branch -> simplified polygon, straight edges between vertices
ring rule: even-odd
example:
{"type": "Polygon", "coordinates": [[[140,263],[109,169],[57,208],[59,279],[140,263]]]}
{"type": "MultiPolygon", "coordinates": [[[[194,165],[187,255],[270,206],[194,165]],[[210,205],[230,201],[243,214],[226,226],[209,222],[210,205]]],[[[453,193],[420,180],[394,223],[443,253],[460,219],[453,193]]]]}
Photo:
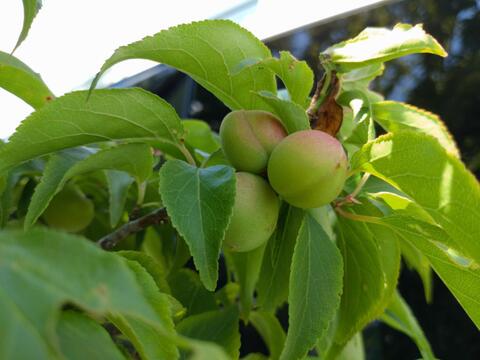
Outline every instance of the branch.
{"type": "Polygon", "coordinates": [[[165,208],[161,208],[139,218],[129,222],[125,224],[113,232],[101,238],[97,243],[100,247],[106,250],[110,250],[114,248],[119,242],[127,237],[132,234],[139,232],[148,227],[154,225],[163,223],[168,220],[168,215],[165,208]]]}

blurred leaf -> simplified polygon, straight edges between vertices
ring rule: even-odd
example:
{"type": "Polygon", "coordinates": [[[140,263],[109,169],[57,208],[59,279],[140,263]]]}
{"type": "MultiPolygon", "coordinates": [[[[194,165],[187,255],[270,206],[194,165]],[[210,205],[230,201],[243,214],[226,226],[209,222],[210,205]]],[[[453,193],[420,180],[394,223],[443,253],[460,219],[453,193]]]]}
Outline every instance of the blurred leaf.
{"type": "Polygon", "coordinates": [[[64,149],[99,142],[118,140],[141,140],[154,142],[159,146],[164,146],[171,150],[179,147],[179,138],[184,135],[181,122],[173,107],[161,98],[146,91],[134,88],[132,89],[116,89],[98,90],[93,93],[87,102],[87,91],[78,91],[62,96],[43,108],[38,110],[25,119],[10,138],[8,143],[0,148],[0,172],[20,163],[39,156],[64,149]]]}
{"type": "Polygon", "coordinates": [[[265,312],[258,312],[256,311],[251,313],[250,319],[254,327],[255,327],[262,337],[269,350],[270,357],[269,358],[273,360],[278,360],[284,346],[286,336],[284,331],[280,323],[273,313],[265,312]]]}
{"type": "Polygon", "coordinates": [[[210,154],[220,149],[220,144],[219,140],[215,137],[208,123],[201,120],[188,119],[182,121],[183,126],[185,130],[185,143],[193,148],[198,149],[210,154]]]}
{"type": "Polygon", "coordinates": [[[180,160],[170,160],[160,169],[160,180],[159,187],[162,198],[172,223],[179,233],[185,240],[188,245],[196,266],[200,274],[200,278],[207,289],[211,291],[215,290],[218,276],[218,260],[223,239],[232,212],[235,195],[235,177],[233,168],[221,165],[202,169],[194,167],[180,160]]]}
{"type": "Polygon", "coordinates": [[[65,311],[60,314],[57,326],[57,334],[59,338],[60,347],[61,351],[65,357],[70,360],[82,360],[86,359],[93,360],[125,360],[125,358],[113,342],[110,336],[103,327],[90,318],[80,313],[72,311],[65,311]]]}
{"type": "Polygon", "coordinates": [[[410,54],[419,53],[430,53],[445,57],[447,54],[440,44],[431,36],[424,31],[421,24],[413,25],[398,23],[393,29],[379,28],[367,28],[355,37],[330,47],[323,52],[323,56],[327,56],[326,61],[332,62],[340,72],[345,72],[374,63],[380,63],[410,54]]]}
{"type": "Polygon", "coordinates": [[[140,58],[160,62],[173,67],[189,75],[197,82],[217,97],[231,109],[263,109],[263,104],[254,96],[253,92],[264,90],[275,92],[276,86],[273,74],[265,69],[250,69],[234,75],[234,69],[241,61],[251,58],[258,58],[263,59],[271,56],[270,50],[259,40],[248,31],[231,21],[225,20],[207,20],[173,27],[123,47],[118,48],[114,53],[104,64],[90,87],[94,88],[101,75],[108,69],[117,63],[129,59],[140,58]]]}
{"type": "Polygon", "coordinates": [[[34,108],[37,109],[41,107],[54,98],[53,94],[37,73],[36,73],[25,64],[15,57],[4,52],[0,51],[0,87],[19,97],[34,108]]]}
{"type": "Polygon", "coordinates": [[[127,173],[122,171],[114,170],[106,170],[105,174],[107,181],[109,192],[109,206],[110,224],[112,228],[116,226],[121,219],[122,215],[123,215],[129,189],[131,185],[134,181],[134,178],[127,173]]]}

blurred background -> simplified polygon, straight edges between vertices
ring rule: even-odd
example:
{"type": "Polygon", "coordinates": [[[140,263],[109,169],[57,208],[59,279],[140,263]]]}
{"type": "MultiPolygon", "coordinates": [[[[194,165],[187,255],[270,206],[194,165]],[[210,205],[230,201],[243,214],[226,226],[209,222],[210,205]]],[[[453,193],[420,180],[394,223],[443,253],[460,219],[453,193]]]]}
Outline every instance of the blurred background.
{"type": "MultiPolygon", "coordinates": [[[[479,178],[480,172],[480,0],[411,0],[395,1],[351,0],[328,2],[297,0],[293,2],[224,0],[194,1],[175,0],[163,9],[158,1],[136,0],[134,9],[128,1],[98,1],[88,0],[78,3],[56,0],[47,0],[34,23],[28,38],[15,54],[40,74],[57,96],[74,89],[86,88],[104,60],[118,47],[175,24],[206,18],[228,18],[240,23],[266,42],[275,54],[282,50],[290,50],[298,59],[305,59],[316,73],[317,78],[322,76],[318,61],[318,53],[334,43],[356,35],[367,26],[392,27],[396,22],[419,23],[443,45],[450,55],[445,59],[430,55],[413,55],[387,63],[384,75],[372,84],[372,89],[383,93],[387,99],[404,101],[438,114],[445,122],[458,144],[465,163],[479,178]]],[[[426,304],[419,276],[404,267],[400,280],[400,291],[412,308],[439,359],[480,359],[480,334],[447,289],[435,277],[433,304],[426,304]]],[[[215,130],[228,110],[221,103],[186,76],[162,65],[152,67],[152,63],[143,61],[128,61],[113,68],[102,80],[102,86],[122,87],[139,86],[158,94],[173,104],[182,117],[207,120],[215,130]]],[[[368,359],[415,359],[420,357],[415,345],[405,336],[388,328],[380,323],[372,323],[364,333],[368,359]]],[[[19,0],[3,0],[0,15],[0,49],[11,52],[21,27],[22,11],[19,0]]],[[[32,109],[0,89],[0,106],[5,117],[0,121],[0,138],[6,138],[32,109]]],[[[251,328],[242,329],[248,349],[243,347],[244,352],[266,350],[251,328]]],[[[283,321],[287,322],[285,309],[280,314],[283,321]]]]}

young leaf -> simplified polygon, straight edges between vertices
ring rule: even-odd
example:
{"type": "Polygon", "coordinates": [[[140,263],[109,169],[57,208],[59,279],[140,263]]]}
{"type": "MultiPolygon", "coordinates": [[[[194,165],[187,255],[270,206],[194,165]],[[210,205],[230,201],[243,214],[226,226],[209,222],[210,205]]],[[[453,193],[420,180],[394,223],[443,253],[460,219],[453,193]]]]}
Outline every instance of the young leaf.
{"type": "Polygon", "coordinates": [[[364,89],[367,88],[371,81],[382,74],[384,70],[384,66],[383,63],[374,63],[369,65],[352,70],[339,75],[339,77],[341,80],[342,90],[364,89]]]}
{"type": "Polygon", "coordinates": [[[402,191],[428,212],[432,217],[451,237],[464,255],[471,257],[478,263],[480,263],[480,218],[480,186],[475,178],[458,159],[448,154],[434,138],[426,135],[411,131],[402,131],[395,134],[388,134],[380,137],[364,146],[354,157],[351,164],[353,169],[361,169],[379,177],[402,191]]]}
{"type": "Polygon", "coordinates": [[[345,41],[332,46],[325,50],[322,54],[328,56],[327,60],[333,63],[338,71],[345,72],[374,63],[380,63],[410,54],[419,53],[429,53],[445,57],[447,54],[440,44],[430,35],[425,32],[420,24],[414,26],[402,23],[395,25],[394,29],[378,28],[367,28],[354,38],[345,41]]]}
{"type": "Polygon", "coordinates": [[[194,167],[180,160],[169,160],[160,170],[159,190],[173,225],[184,239],[188,245],[201,279],[206,288],[211,291],[215,290],[218,274],[218,259],[223,239],[233,208],[235,193],[235,177],[233,168],[221,165],[202,169],[194,167]]]}
{"type": "Polygon", "coordinates": [[[0,317],[2,321],[3,334],[0,338],[0,358],[9,358],[10,353],[20,357],[40,359],[50,359],[60,356],[52,335],[55,330],[55,320],[62,306],[70,302],[90,313],[98,316],[112,314],[127,316],[141,323],[148,324],[158,332],[165,333],[164,324],[158,321],[155,311],[145,297],[135,277],[122,259],[111,253],[105,252],[83,238],[56,232],[38,229],[27,232],[17,232],[1,231],[0,236],[0,261],[3,265],[0,269],[0,317]],[[31,299],[35,299],[33,307],[31,299]]]}
{"type": "Polygon", "coordinates": [[[24,17],[22,29],[16,44],[12,52],[13,53],[27,37],[29,31],[35,17],[41,8],[42,6],[42,0],[23,0],[24,17]]]}
{"type": "Polygon", "coordinates": [[[251,312],[250,319],[253,325],[261,335],[268,348],[270,356],[269,358],[273,360],[278,360],[280,356],[282,350],[284,346],[286,336],[284,331],[281,325],[275,315],[271,313],[267,312],[251,312]]]}
{"type": "Polygon", "coordinates": [[[208,312],[188,317],[180,322],[177,326],[177,331],[181,334],[190,338],[213,342],[223,347],[226,353],[233,359],[239,359],[240,340],[240,336],[238,328],[239,318],[238,310],[236,306],[231,306],[226,309],[208,312]]]}
{"type": "Polygon", "coordinates": [[[167,146],[171,149],[179,146],[179,138],[184,135],[181,121],[172,106],[158,96],[140,89],[109,89],[95,91],[87,102],[87,91],[78,91],[62,96],[26,118],[10,138],[8,143],[0,148],[0,172],[20,163],[39,156],[64,149],[94,143],[115,140],[142,140],[155,142],[162,146],[167,146]]]}
{"type": "Polygon", "coordinates": [[[241,314],[244,319],[248,319],[252,305],[253,298],[255,289],[259,276],[265,249],[265,244],[255,249],[247,252],[234,252],[224,253],[228,260],[233,266],[236,281],[240,284],[240,296],[241,314]]]}
{"type": "Polygon", "coordinates": [[[105,149],[89,156],[85,156],[88,150],[82,149],[69,149],[57,154],[53,155],[47,165],[41,181],[36,188],[28,209],[25,221],[25,229],[31,227],[47,207],[49,203],[56,193],[61,190],[67,181],[75,176],[96,170],[113,169],[126,172],[135,177],[139,183],[143,181],[151,174],[153,163],[152,153],[149,146],[142,144],[125,144],[110,148],[105,149]]]}
{"type": "Polygon", "coordinates": [[[445,125],[438,116],[422,109],[417,108],[411,105],[394,101],[380,101],[372,104],[372,113],[374,120],[380,124],[386,131],[394,133],[400,130],[411,129],[435,137],[444,148],[451,154],[457,157],[461,156],[452,136],[448,131],[445,125]]]}
{"type": "Polygon", "coordinates": [[[210,154],[220,149],[220,143],[218,139],[214,135],[208,123],[201,120],[187,119],[181,121],[185,130],[185,143],[190,146],[210,154]]]}
{"type": "Polygon", "coordinates": [[[285,344],[280,359],[289,360],[302,359],[327,329],[334,316],[339,305],[342,286],[343,266],[340,251],[326,233],[321,225],[307,213],[304,218],[300,229],[292,260],[289,288],[289,328],[285,344]]]}
{"type": "Polygon", "coordinates": [[[114,170],[106,170],[105,174],[107,181],[109,192],[109,206],[110,224],[112,228],[116,226],[120,220],[123,214],[128,193],[129,188],[134,181],[134,178],[127,173],[122,171],[114,170]]]}
{"type": "Polygon", "coordinates": [[[276,86],[273,74],[265,69],[249,69],[233,75],[234,69],[241,61],[251,58],[265,59],[271,56],[270,50],[249,32],[233,22],[225,20],[208,20],[173,27],[141,40],[119,48],[104,64],[92,84],[93,89],[99,78],[107,69],[124,60],[138,58],[156,61],[169,65],[189,75],[196,81],[232,109],[263,109],[263,104],[251,93],[263,90],[275,92],[276,86]]]}
{"type": "Polygon", "coordinates": [[[36,73],[25,64],[15,57],[9,54],[0,51],[0,87],[5,89],[23,100],[37,110],[55,97],[46,85],[37,73],[36,73]]]}
{"type": "Polygon", "coordinates": [[[258,298],[257,301],[262,310],[269,311],[273,311],[287,300],[288,294],[288,286],[290,274],[290,266],[299,229],[301,225],[304,215],[304,211],[284,203],[281,209],[277,228],[274,234],[267,243],[264,255],[257,287],[258,298]]]}
{"type": "Polygon", "coordinates": [[[73,360],[83,360],[87,358],[94,360],[125,360],[125,358],[113,342],[106,330],[100,325],[90,318],[80,313],[72,311],[65,311],[60,315],[56,330],[59,340],[61,352],[67,358],[73,360]]]}
{"type": "Polygon", "coordinates": [[[266,91],[262,91],[256,94],[265,104],[267,106],[267,110],[278,116],[288,133],[292,133],[297,131],[310,129],[309,121],[305,111],[301,106],[288,100],[282,100],[272,93],[266,91]]]}
{"type": "Polygon", "coordinates": [[[429,343],[424,334],[414,315],[411,311],[408,305],[397,291],[390,304],[381,318],[386,324],[410,337],[417,345],[424,360],[436,360],[429,343]]]}
{"type": "Polygon", "coordinates": [[[186,307],[188,316],[199,314],[204,312],[217,310],[217,308],[214,293],[207,291],[203,286],[199,278],[197,273],[187,268],[183,268],[171,274],[168,279],[172,295],[186,307]]]}

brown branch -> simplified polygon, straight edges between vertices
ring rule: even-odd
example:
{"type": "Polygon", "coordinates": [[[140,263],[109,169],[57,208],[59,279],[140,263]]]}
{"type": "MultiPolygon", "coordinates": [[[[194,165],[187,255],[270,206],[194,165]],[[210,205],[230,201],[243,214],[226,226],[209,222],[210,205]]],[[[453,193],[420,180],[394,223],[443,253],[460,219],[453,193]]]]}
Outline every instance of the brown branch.
{"type": "Polygon", "coordinates": [[[148,227],[154,225],[162,223],[168,220],[168,215],[165,208],[161,208],[139,218],[129,222],[125,224],[113,232],[103,237],[97,241],[97,245],[106,250],[110,250],[114,248],[118,243],[130,235],[139,232],[148,227]]]}

